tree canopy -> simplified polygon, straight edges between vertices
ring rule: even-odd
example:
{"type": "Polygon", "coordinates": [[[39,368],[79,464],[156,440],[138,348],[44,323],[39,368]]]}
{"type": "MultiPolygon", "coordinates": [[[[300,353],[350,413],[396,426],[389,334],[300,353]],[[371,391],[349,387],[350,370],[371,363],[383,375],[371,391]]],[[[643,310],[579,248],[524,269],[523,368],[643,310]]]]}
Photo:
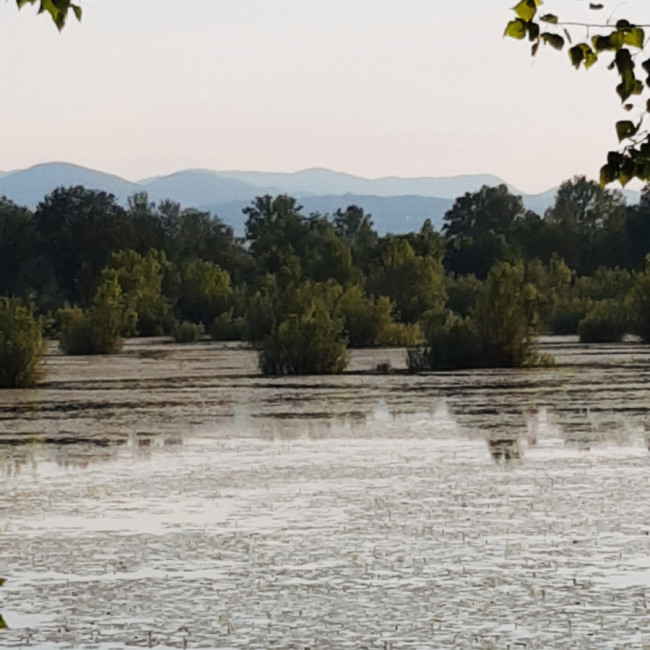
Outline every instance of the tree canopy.
{"type": "MultiPolygon", "coordinates": [[[[650,58],[644,59],[643,54],[648,44],[644,28],[649,25],[640,25],[619,15],[619,7],[625,7],[624,3],[617,4],[610,12],[605,13],[606,2],[589,2],[588,7],[597,18],[593,21],[576,21],[571,17],[560,18],[559,14],[539,10],[543,0],[520,0],[513,9],[515,15],[505,28],[505,35],[520,40],[527,40],[532,43],[531,52],[534,57],[542,44],[561,51],[567,48],[570,62],[576,69],[588,69],[603,59],[618,76],[618,83],[615,89],[622,103],[622,109],[626,114],[625,118],[616,122],[615,127],[620,144],[620,150],[607,152],[607,161],[600,170],[601,186],[616,180],[623,185],[635,178],[650,180],[650,131],[643,127],[644,119],[650,111],[650,58]]],[[[572,3],[572,11],[578,3],[572,3]]],[[[562,8],[566,8],[567,3],[563,3],[562,8]]]]}
{"type": "Polygon", "coordinates": [[[28,4],[38,5],[38,13],[45,13],[49,14],[57,27],[60,31],[64,27],[67,17],[71,11],[79,21],[81,20],[82,10],[80,6],[68,0],[15,0],[19,9],[28,4]]]}

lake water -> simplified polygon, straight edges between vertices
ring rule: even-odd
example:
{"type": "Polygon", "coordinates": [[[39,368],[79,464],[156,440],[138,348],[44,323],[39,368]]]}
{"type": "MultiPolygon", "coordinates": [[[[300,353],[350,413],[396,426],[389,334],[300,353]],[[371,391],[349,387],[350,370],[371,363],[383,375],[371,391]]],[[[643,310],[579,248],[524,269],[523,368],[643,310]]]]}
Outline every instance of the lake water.
{"type": "Polygon", "coordinates": [[[552,368],[530,371],[477,371],[414,376],[371,372],[379,362],[404,367],[403,350],[353,351],[349,372],[341,376],[268,379],[258,376],[255,353],[222,344],[178,346],[154,340],[130,341],[118,357],[78,358],[49,354],[45,384],[32,391],[0,391],[0,578],[0,611],[8,628],[0,630],[1,648],[293,648],[297,649],[510,648],[650,648],[650,459],[645,430],[650,421],[650,350],[637,345],[579,347],[566,338],[545,342],[558,363],[552,368]]]}

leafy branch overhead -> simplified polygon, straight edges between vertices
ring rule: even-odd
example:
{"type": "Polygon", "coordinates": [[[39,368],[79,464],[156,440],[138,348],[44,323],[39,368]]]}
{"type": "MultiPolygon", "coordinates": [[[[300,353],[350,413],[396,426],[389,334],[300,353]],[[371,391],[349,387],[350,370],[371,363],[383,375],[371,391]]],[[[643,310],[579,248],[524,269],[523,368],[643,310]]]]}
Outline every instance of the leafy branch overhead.
{"type": "Polygon", "coordinates": [[[16,0],[19,9],[28,4],[38,5],[38,13],[48,13],[60,31],[63,28],[69,13],[72,12],[78,20],[81,20],[82,10],[80,6],[68,0],[16,0]]]}
{"type": "MultiPolygon", "coordinates": [[[[617,122],[615,127],[621,150],[608,152],[606,164],[601,167],[600,180],[602,185],[618,180],[623,185],[635,178],[650,180],[650,131],[642,127],[650,111],[650,58],[646,59],[642,56],[648,43],[644,27],[622,18],[616,19],[610,18],[593,22],[561,20],[555,13],[545,13],[540,10],[541,0],[520,0],[513,9],[515,16],[507,24],[504,35],[520,40],[527,40],[532,43],[531,53],[535,57],[541,45],[547,45],[558,51],[567,50],[570,62],[576,69],[589,69],[604,57],[610,70],[615,70],[618,76],[616,91],[621,101],[623,110],[630,113],[630,117],[617,122]]],[[[606,5],[592,2],[587,7],[600,17],[606,5]]]]}

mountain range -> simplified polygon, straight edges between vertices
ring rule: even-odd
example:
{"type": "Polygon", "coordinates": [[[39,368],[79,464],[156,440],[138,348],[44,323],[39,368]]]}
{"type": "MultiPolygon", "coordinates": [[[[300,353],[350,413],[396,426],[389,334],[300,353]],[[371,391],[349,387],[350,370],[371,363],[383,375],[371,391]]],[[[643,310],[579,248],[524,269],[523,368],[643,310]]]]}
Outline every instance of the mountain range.
{"type": "MultiPolygon", "coordinates": [[[[0,172],[0,193],[18,204],[33,208],[56,187],[78,185],[111,193],[123,204],[136,192],[146,192],[150,200],[156,202],[167,199],[179,202],[185,208],[195,208],[212,212],[233,228],[236,234],[243,235],[245,218],[241,211],[258,195],[287,193],[297,198],[306,215],[314,212],[329,214],[353,204],[359,205],[370,214],[380,235],[389,232],[398,234],[419,229],[425,219],[430,218],[435,228],[440,229],[444,215],[458,196],[478,190],[483,185],[492,186],[505,183],[512,192],[521,196],[527,208],[541,215],[553,202],[557,187],[535,195],[524,194],[497,176],[486,174],[412,178],[388,177],[369,179],[325,169],[316,168],[290,173],[239,171],[217,171],[192,169],[133,182],[114,175],[68,163],[44,163],[22,170],[0,172]]],[[[629,203],[638,201],[638,193],[625,191],[629,203]]]]}

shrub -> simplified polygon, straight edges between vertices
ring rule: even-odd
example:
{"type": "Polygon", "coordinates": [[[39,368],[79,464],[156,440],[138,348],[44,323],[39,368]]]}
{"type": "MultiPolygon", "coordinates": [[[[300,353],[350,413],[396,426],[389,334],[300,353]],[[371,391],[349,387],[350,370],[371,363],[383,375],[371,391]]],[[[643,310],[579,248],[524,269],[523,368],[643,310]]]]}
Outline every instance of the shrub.
{"type": "Polygon", "coordinates": [[[650,255],[646,255],[643,270],[633,274],[632,285],[627,301],[630,316],[634,330],[646,343],[650,343],[650,255]]]}
{"type": "Polygon", "coordinates": [[[353,285],[344,291],[337,303],[337,311],[343,317],[344,327],[348,340],[348,344],[352,347],[361,347],[390,344],[390,340],[396,333],[389,331],[394,324],[391,316],[393,305],[387,297],[383,296],[375,298],[365,295],[363,288],[358,285],[353,285]]]}
{"type": "Polygon", "coordinates": [[[586,316],[589,305],[588,301],[577,298],[561,300],[556,306],[552,315],[549,320],[548,325],[549,331],[553,334],[564,335],[577,334],[580,321],[586,316]]]}
{"type": "Polygon", "coordinates": [[[247,325],[245,317],[237,317],[233,316],[233,308],[217,316],[210,329],[209,334],[213,339],[221,341],[240,341],[245,340],[247,332],[247,325]]]}
{"type": "Polygon", "coordinates": [[[447,305],[449,309],[463,317],[468,316],[474,311],[483,292],[483,283],[473,275],[466,275],[455,277],[449,274],[446,279],[447,305]]]}
{"type": "Polygon", "coordinates": [[[0,299],[0,388],[24,388],[33,387],[42,376],[43,372],[41,357],[43,350],[42,327],[40,321],[34,318],[31,310],[18,300],[4,297],[0,299]]]}
{"type": "Polygon", "coordinates": [[[410,350],[407,361],[412,372],[424,369],[443,370],[483,367],[518,367],[549,363],[550,359],[537,353],[534,340],[538,324],[537,310],[538,296],[535,287],[527,281],[525,268],[523,262],[514,263],[497,262],[489,272],[485,285],[485,289],[472,316],[462,318],[449,311],[433,310],[427,312],[421,322],[426,341],[426,348],[410,350]]]}
{"type": "Polygon", "coordinates": [[[335,374],[342,372],[347,364],[346,342],[342,335],[342,322],[333,318],[328,310],[319,305],[303,315],[290,315],[268,336],[264,339],[259,355],[259,363],[262,374],[269,375],[335,374]]]}
{"type": "Polygon", "coordinates": [[[205,329],[202,323],[192,323],[188,321],[181,322],[176,322],[172,329],[172,335],[176,343],[189,343],[198,341],[205,335],[205,329]]]}
{"type": "Polygon", "coordinates": [[[407,362],[409,371],[414,372],[425,370],[449,370],[481,367],[487,364],[482,356],[481,341],[477,331],[475,322],[470,318],[462,318],[450,312],[438,314],[436,319],[431,313],[427,321],[427,345],[409,349],[407,353],[407,362]]]}
{"type": "Polygon", "coordinates": [[[601,300],[591,305],[586,315],[580,322],[578,326],[578,333],[582,343],[620,342],[627,330],[628,322],[624,307],[618,300],[601,300]]]}
{"type": "Polygon", "coordinates": [[[76,307],[60,310],[59,315],[61,324],[60,347],[67,354],[75,355],[94,354],[115,354],[121,350],[123,342],[120,334],[137,316],[125,306],[119,282],[114,278],[105,279],[99,286],[93,299],[92,305],[88,310],[84,311],[76,307]]]}
{"type": "Polygon", "coordinates": [[[539,325],[538,312],[540,298],[535,288],[527,279],[524,263],[520,261],[513,264],[505,262],[498,262],[491,268],[486,281],[485,293],[479,302],[474,318],[475,325],[480,342],[483,365],[490,367],[522,367],[550,361],[539,356],[535,348],[535,336],[539,325]]]}

